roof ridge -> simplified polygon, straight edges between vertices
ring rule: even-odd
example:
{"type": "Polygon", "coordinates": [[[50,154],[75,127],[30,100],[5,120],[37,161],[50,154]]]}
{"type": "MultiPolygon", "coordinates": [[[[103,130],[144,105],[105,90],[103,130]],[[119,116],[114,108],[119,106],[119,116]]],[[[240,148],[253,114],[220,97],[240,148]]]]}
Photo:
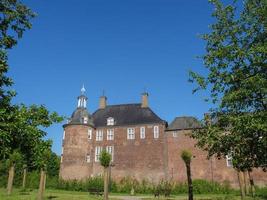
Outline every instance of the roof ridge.
{"type": "Polygon", "coordinates": [[[127,103],[125,104],[118,104],[108,105],[105,107],[110,107],[121,106],[134,105],[141,105],[141,103],[127,103]]]}

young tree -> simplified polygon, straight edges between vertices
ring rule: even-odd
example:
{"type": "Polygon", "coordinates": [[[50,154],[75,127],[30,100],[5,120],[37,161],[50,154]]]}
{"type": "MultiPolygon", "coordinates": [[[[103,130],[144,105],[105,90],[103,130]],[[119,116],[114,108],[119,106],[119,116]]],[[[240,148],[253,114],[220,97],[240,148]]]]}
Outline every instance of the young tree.
{"type": "Polygon", "coordinates": [[[188,185],[188,200],[193,200],[193,187],[191,175],[191,165],[190,167],[192,156],[191,152],[187,151],[188,150],[183,150],[181,154],[181,158],[182,158],[185,164],[186,168],[187,175],[188,185]]]}
{"type": "Polygon", "coordinates": [[[108,200],[108,171],[109,171],[108,169],[110,165],[111,160],[111,156],[107,151],[103,150],[101,153],[99,160],[100,158],[100,164],[103,166],[104,170],[104,200],[108,200]]]}
{"type": "Polygon", "coordinates": [[[240,10],[236,5],[239,1],[234,1],[233,4],[224,6],[219,0],[211,0],[215,8],[212,14],[216,21],[211,26],[211,32],[202,36],[206,43],[206,54],[202,57],[207,73],[206,75],[201,75],[195,72],[190,72],[190,81],[195,82],[197,85],[193,92],[203,89],[210,94],[208,100],[213,103],[209,117],[209,123],[203,122],[203,129],[198,130],[193,133],[193,137],[198,140],[198,146],[208,151],[209,156],[225,157],[231,155],[233,163],[233,167],[239,171],[250,171],[255,167],[262,167],[265,171],[267,164],[267,156],[266,152],[267,146],[267,66],[267,35],[266,31],[267,19],[266,15],[267,5],[265,0],[245,0],[240,10]]]}
{"type": "Polygon", "coordinates": [[[51,149],[52,141],[48,140],[49,141],[40,141],[40,143],[36,146],[35,153],[35,164],[40,170],[40,177],[38,193],[37,199],[39,200],[43,200],[44,196],[45,187],[46,183],[46,178],[47,164],[48,164],[51,157],[51,149]]]}

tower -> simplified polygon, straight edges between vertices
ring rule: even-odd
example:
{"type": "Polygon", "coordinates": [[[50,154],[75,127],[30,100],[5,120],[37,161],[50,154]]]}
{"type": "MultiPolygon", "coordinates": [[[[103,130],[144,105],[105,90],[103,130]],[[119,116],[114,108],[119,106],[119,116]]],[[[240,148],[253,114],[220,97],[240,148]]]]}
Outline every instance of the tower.
{"type": "Polygon", "coordinates": [[[88,99],[85,94],[85,89],[84,85],[81,89],[81,93],[78,97],[77,107],[74,111],[68,123],[63,125],[64,130],[62,150],[62,156],[60,168],[60,177],[64,179],[82,179],[90,177],[92,170],[92,161],[91,163],[93,153],[92,142],[92,136],[95,130],[94,125],[93,119],[91,115],[86,108],[88,99]]]}

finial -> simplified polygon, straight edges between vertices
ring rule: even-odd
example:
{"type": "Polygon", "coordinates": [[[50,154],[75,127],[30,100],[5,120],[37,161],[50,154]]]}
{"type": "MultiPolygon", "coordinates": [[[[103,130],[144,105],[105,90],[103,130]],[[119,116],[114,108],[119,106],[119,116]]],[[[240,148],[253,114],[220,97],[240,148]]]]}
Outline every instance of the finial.
{"type": "Polygon", "coordinates": [[[144,88],[143,94],[148,94],[147,89],[144,85],[144,87],[143,90],[144,88]]]}
{"type": "Polygon", "coordinates": [[[84,94],[86,90],[85,91],[84,83],[81,89],[81,94],[83,95],[84,94]]]}

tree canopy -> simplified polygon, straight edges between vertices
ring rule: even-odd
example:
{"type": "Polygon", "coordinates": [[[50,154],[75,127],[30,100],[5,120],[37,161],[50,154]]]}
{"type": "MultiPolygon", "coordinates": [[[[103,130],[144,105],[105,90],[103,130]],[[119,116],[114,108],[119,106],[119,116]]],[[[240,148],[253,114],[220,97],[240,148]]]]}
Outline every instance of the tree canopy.
{"type": "Polygon", "coordinates": [[[51,142],[47,141],[44,141],[43,137],[47,134],[43,129],[55,123],[61,122],[63,118],[59,116],[56,112],[51,112],[43,105],[40,106],[34,105],[27,106],[23,104],[16,105],[11,103],[12,98],[17,94],[9,88],[13,83],[12,79],[6,75],[9,69],[8,60],[8,51],[17,44],[19,39],[22,38],[24,32],[32,27],[31,20],[36,14],[30,9],[18,0],[2,0],[0,3],[0,159],[6,159],[11,158],[14,153],[17,152],[21,153],[26,163],[33,165],[38,165],[34,162],[38,160],[36,153],[36,148],[42,145],[47,148],[51,148],[51,142]],[[45,143],[48,145],[43,145],[45,143]]]}
{"type": "Polygon", "coordinates": [[[193,92],[200,90],[206,90],[210,94],[208,99],[213,105],[207,118],[208,123],[203,122],[203,129],[194,132],[193,137],[198,140],[198,145],[209,152],[209,156],[215,155],[219,157],[231,156],[233,160],[233,166],[238,169],[242,170],[257,167],[267,168],[267,156],[266,152],[267,146],[267,62],[267,35],[266,31],[267,23],[267,3],[263,0],[245,0],[241,9],[236,5],[241,2],[235,1],[230,5],[225,5],[218,0],[209,1],[215,6],[212,15],[215,19],[215,23],[210,26],[211,32],[201,36],[206,42],[206,52],[202,57],[206,69],[208,73],[204,76],[196,72],[190,72],[190,81],[197,84],[193,92]]]}

